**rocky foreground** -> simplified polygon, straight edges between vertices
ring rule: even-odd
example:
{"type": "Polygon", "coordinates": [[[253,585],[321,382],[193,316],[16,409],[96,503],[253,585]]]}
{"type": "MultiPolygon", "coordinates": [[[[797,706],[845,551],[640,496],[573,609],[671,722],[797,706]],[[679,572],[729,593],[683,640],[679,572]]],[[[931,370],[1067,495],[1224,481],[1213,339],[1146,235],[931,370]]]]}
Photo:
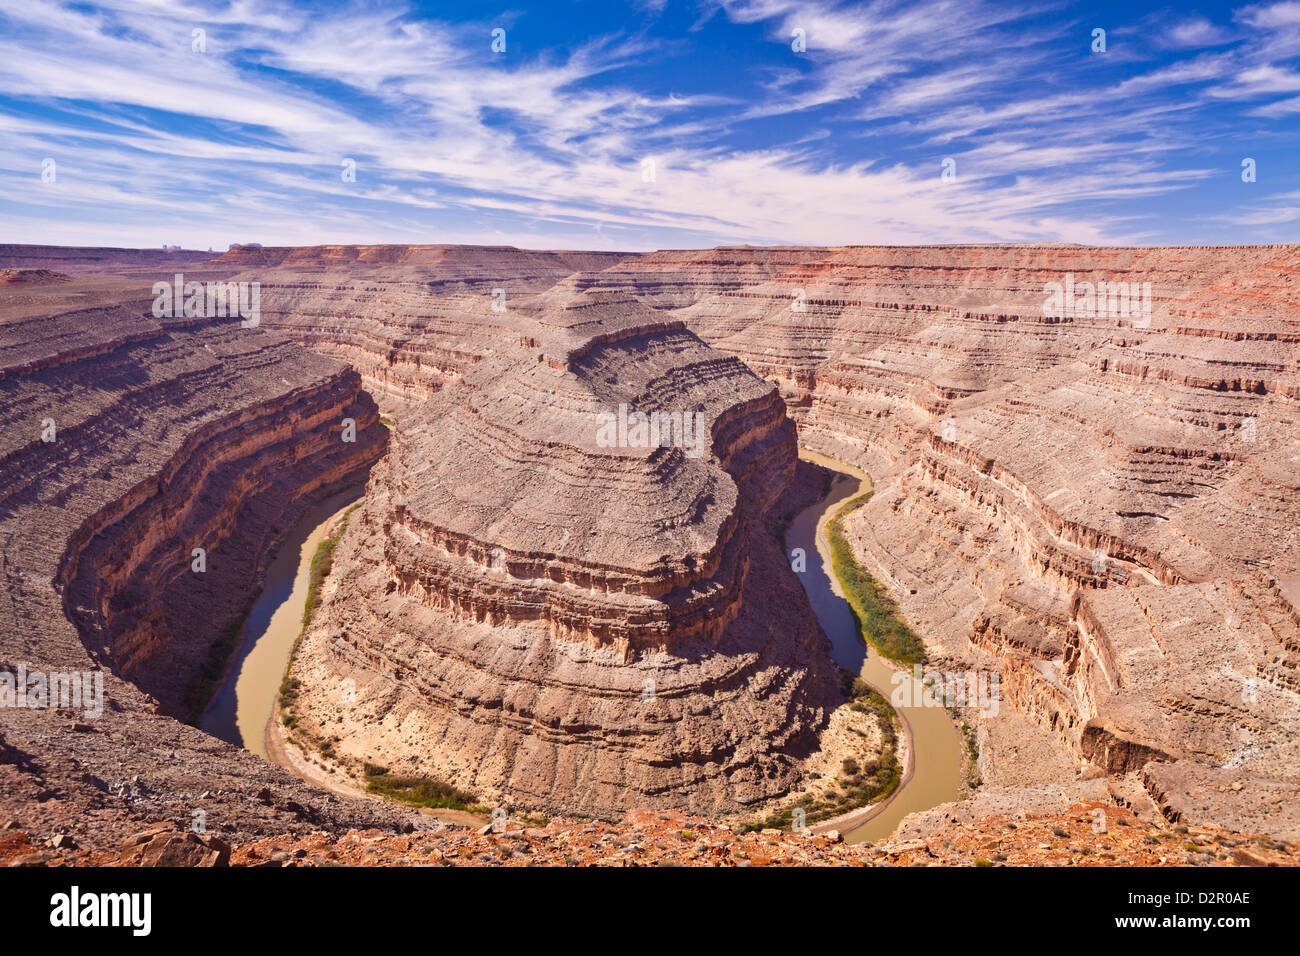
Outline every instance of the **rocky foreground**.
{"type": "Polygon", "coordinates": [[[977,823],[955,825],[924,838],[865,845],[845,845],[838,833],[800,835],[774,830],[743,832],[678,813],[635,811],[617,824],[556,819],[525,826],[510,824],[497,833],[491,826],[438,825],[437,829],[396,836],[381,830],[352,830],[340,836],[321,832],[299,837],[288,835],[232,846],[218,839],[178,832],[165,823],[131,836],[118,852],[86,852],[62,836],[38,844],[23,830],[0,830],[0,866],[218,866],[299,867],[328,866],[1169,866],[1300,866],[1300,846],[1208,826],[1160,828],[1105,803],[1079,803],[1060,814],[991,817],[977,823]]]}

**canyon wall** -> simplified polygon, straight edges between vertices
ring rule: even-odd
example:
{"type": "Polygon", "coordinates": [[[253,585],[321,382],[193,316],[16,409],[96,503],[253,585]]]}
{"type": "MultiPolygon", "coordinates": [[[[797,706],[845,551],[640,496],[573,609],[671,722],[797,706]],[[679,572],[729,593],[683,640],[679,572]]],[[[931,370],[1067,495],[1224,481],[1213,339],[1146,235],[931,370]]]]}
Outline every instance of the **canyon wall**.
{"type": "Polygon", "coordinates": [[[893,592],[940,667],[994,669],[1009,707],[986,720],[984,774],[995,782],[1026,783],[1092,767],[1137,781],[1169,816],[1267,821],[1277,832],[1300,833],[1300,702],[1296,697],[1300,617],[1300,247],[1142,249],[1008,246],[775,251],[770,259],[746,249],[656,253],[600,273],[601,284],[675,297],[675,312],[717,349],[734,354],[782,389],[806,445],[866,466],[878,480],[875,498],[848,523],[859,557],[893,592]],[[1104,297],[1067,315],[1047,307],[1051,282],[1084,290],[1083,283],[1150,284],[1150,308],[1116,315],[1104,297]],[[684,290],[679,277],[702,262],[704,275],[763,267],[743,288],[723,283],[684,290]],[[1038,730],[1068,761],[1054,762],[1038,730]]]}
{"type": "Polygon", "coordinates": [[[291,673],[303,685],[293,709],[294,732],[325,742],[346,760],[429,775],[513,806],[607,817],[638,807],[684,807],[711,814],[737,811],[791,791],[842,693],[826,641],[773,532],[797,462],[795,431],[777,391],[732,357],[711,350],[683,326],[624,294],[565,290],[532,315],[492,313],[485,298],[460,321],[497,329],[489,349],[457,378],[398,419],[389,453],[372,475],[364,507],[350,526],[334,561],[341,574],[303,643],[291,673]],[[600,419],[639,412],[674,415],[673,434],[622,441],[615,425],[602,437],[600,419]]]}
{"type": "MultiPolygon", "coordinates": [[[[261,555],[294,507],[373,468],[366,499],[340,548],[340,572],[301,658],[301,677],[327,692],[305,698],[302,727],[393,767],[440,774],[523,804],[603,813],[634,804],[719,812],[789,791],[831,702],[820,634],[774,535],[792,465],[791,415],[801,444],[868,468],[876,495],[846,525],[859,559],[890,589],[939,668],[991,670],[1001,678],[998,713],[975,713],[986,787],[1027,790],[1101,774],[1121,802],[1148,801],[1167,817],[1300,836],[1300,493],[1300,247],[1097,248],[1070,246],[731,248],[629,255],[442,246],[237,248],[210,261],[126,257],[117,279],[101,253],[10,248],[0,264],[48,270],[3,287],[4,487],[5,663],[101,660],[127,713],[103,726],[133,758],[162,737],[193,749],[198,734],[157,713],[180,707],[168,669],[193,668],[205,643],[185,626],[187,607],[233,613],[256,572],[220,564],[226,551],[261,555]],[[260,282],[262,329],[147,317],[149,282],[170,278],[174,262],[190,277],[260,282]],[[595,445],[594,414],[625,403],[699,409],[709,422],[703,456],[595,445]],[[1117,310],[1104,296],[1055,314],[1045,303],[1048,284],[1149,283],[1151,308],[1117,310]],[[186,571],[193,537],[214,541],[212,590],[186,571]],[[358,422],[358,444],[337,446],[329,430],[348,415],[358,422]],[[395,423],[386,454],[370,397],[395,423]],[[336,687],[353,679],[360,710],[341,709],[336,687]],[[45,417],[59,424],[55,445],[38,440],[45,417]]],[[[111,769],[51,716],[0,712],[15,768],[42,752],[72,798],[111,769]]],[[[246,764],[216,748],[235,780],[252,780],[246,764]]]]}
{"type": "MultiPolygon", "coordinates": [[[[847,525],[860,559],[891,591],[941,667],[996,671],[1006,707],[981,719],[981,771],[995,786],[1040,784],[1100,770],[1122,795],[1136,786],[1172,817],[1206,811],[1190,794],[1215,792],[1217,812],[1249,818],[1274,811],[1274,793],[1300,785],[1296,692],[1300,485],[1300,251],[1295,246],[1124,248],[1009,246],[794,248],[663,251],[585,267],[543,290],[548,275],[511,285],[512,251],[475,249],[473,283],[461,264],[389,265],[371,291],[405,287],[411,297],[374,316],[360,368],[382,404],[422,397],[466,375],[510,324],[489,308],[493,288],[506,288],[509,313],[543,317],[569,296],[596,292],[632,298],[740,360],[779,388],[805,445],[866,467],[877,479],[876,496],[847,525]],[[1049,303],[1051,283],[1079,290],[1078,309],[1049,303]],[[1094,295],[1099,283],[1131,285],[1132,299],[1094,295]],[[1158,783],[1177,766],[1178,788],[1158,783]]],[[[296,268],[259,272],[272,285],[273,322],[304,342],[331,338],[333,319],[285,285],[329,257],[303,250],[296,268]]]]}
{"type": "Polygon", "coordinates": [[[31,818],[70,819],[88,839],[120,837],[125,820],[170,818],[187,829],[199,811],[214,832],[246,834],[334,825],[402,825],[403,814],[326,795],[174,719],[191,716],[203,688],[197,683],[218,639],[242,618],[271,545],[312,501],[361,481],[383,452],[386,434],[355,370],[229,318],[153,318],[149,282],[94,279],[24,283],[0,295],[0,657],[10,694],[0,710],[0,768],[7,809],[31,818]],[[33,692],[26,707],[15,701],[13,683],[21,672],[52,690],[62,675],[89,674],[86,698],[62,708],[33,692]],[[341,441],[343,418],[356,422],[356,442],[341,441]],[[204,549],[206,567],[196,571],[194,548],[204,549]],[[95,680],[102,683],[103,701],[90,699],[95,680]]]}
{"type": "Polygon", "coordinates": [[[541,294],[577,271],[598,270],[626,258],[622,253],[580,252],[543,252],[502,247],[456,246],[326,246],[306,249],[238,247],[205,267],[229,275],[262,283],[264,323],[306,346],[349,363],[364,376],[367,388],[385,408],[395,410],[405,403],[419,403],[447,383],[455,381],[491,348],[498,334],[511,332],[507,317],[520,302],[541,294]]]}

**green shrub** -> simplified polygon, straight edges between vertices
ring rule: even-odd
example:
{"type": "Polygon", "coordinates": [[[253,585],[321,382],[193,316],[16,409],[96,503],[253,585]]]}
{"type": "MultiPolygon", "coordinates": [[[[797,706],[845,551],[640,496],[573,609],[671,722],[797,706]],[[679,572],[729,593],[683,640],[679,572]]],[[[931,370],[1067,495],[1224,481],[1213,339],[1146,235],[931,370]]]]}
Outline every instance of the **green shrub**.
{"type": "Polygon", "coordinates": [[[860,634],[885,657],[903,664],[922,663],[925,659],[925,650],[922,640],[899,618],[897,606],[892,597],[857,561],[843,527],[845,516],[870,500],[872,492],[868,491],[847,501],[827,524],[827,534],[835,575],[857,620],[860,634]]]}
{"type": "Polygon", "coordinates": [[[416,806],[465,810],[470,808],[477,799],[474,795],[442,781],[423,775],[395,776],[384,770],[382,774],[367,775],[367,791],[394,800],[416,806]]]}
{"type": "Polygon", "coordinates": [[[856,711],[875,715],[881,734],[881,751],[878,757],[864,764],[851,757],[845,759],[840,769],[850,777],[831,785],[839,788],[816,796],[808,794],[786,807],[740,827],[742,833],[762,829],[791,829],[796,809],[804,810],[804,822],[809,825],[884,799],[897,790],[902,778],[902,766],[897,754],[897,740],[901,727],[897,714],[885,697],[864,681],[856,678],[850,686],[855,695],[849,706],[856,711]]]}

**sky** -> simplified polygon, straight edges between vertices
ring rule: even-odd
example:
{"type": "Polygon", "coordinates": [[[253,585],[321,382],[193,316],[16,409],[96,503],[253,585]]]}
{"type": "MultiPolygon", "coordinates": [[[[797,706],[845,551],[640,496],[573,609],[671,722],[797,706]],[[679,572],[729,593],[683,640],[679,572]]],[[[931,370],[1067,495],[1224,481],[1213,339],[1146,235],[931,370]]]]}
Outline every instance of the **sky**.
{"type": "Polygon", "coordinates": [[[1216,5],[957,0],[851,3],[828,0],[592,0],[572,3],[202,2],[0,0],[0,242],[226,249],[231,243],[483,243],[535,248],[645,250],[747,243],[808,245],[1015,242],[1166,244],[1300,242],[1300,1],[1216,5]]]}

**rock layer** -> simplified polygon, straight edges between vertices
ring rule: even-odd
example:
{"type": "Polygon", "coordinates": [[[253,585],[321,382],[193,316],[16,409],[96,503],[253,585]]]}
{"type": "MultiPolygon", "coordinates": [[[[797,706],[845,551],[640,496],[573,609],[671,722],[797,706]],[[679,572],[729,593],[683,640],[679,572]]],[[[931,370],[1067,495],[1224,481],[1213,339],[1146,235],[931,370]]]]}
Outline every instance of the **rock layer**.
{"type": "MultiPolygon", "coordinates": [[[[888,586],[940,665],[998,671],[1003,707],[978,719],[982,775],[1008,788],[1104,774],[1117,801],[1154,806],[1168,819],[1297,833],[1300,618],[1300,414],[1300,249],[1294,246],[1141,249],[1062,246],[693,250],[627,256],[471,247],[236,248],[222,257],[0,247],[0,267],[137,275],[135,286],[105,275],[4,286],[5,488],[15,487],[4,516],[5,661],[85,662],[75,619],[105,663],[115,648],[140,683],[198,659],[174,621],[190,594],[170,574],[171,548],[199,528],[258,554],[275,535],[272,512],[344,477],[315,431],[265,444],[287,418],[321,423],[353,407],[363,435],[376,434],[349,364],[397,427],[342,549],[343,571],[302,666],[325,689],[355,667],[360,713],[333,713],[333,690],[316,702],[320,722],[343,716],[394,765],[439,770],[532,805],[568,804],[597,812],[632,801],[716,811],[788,789],[823,705],[808,655],[822,652],[798,588],[755,589],[754,582],[790,580],[770,525],[790,453],[779,401],[798,424],[800,442],[868,468],[877,479],[875,498],[847,523],[859,560],[888,586]],[[710,443],[703,459],[597,447],[574,436],[577,419],[623,399],[685,403],[704,390],[710,443]],[[196,276],[261,282],[264,345],[249,352],[218,323],[149,323],[145,288],[180,267],[196,276]],[[1151,314],[1047,314],[1046,283],[1150,282],[1151,314]],[[52,469],[38,439],[43,408],[71,394],[90,411],[70,435],[92,448],[52,469]],[[117,393],[150,397],[149,411],[112,409],[117,393]],[[735,357],[780,391],[761,390],[718,353],[735,357]],[[211,346],[229,377],[193,364],[211,346]],[[254,462],[285,453],[290,470],[259,470],[254,462]],[[193,472],[178,467],[182,450],[208,462],[193,472]],[[645,677],[656,680],[654,708],[640,704],[645,677]]],[[[112,775],[82,738],[54,732],[59,716],[2,713],[10,769],[36,793],[49,778],[78,800],[90,792],[75,774],[112,775]]],[[[105,727],[136,767],[151,740],[192,755],[207,747],[110,672],[111,699],[129,702],[105,727]]],[[[258,774],[217,748],[233,780],[258,774]]],[[[352,466],[379,454],[373,437],[352,466]]]]}
{"type": "MultiPolygon", "coordinates": [[[[877,478],[877,495],[848,525],[860,558],[892,591],[939,665],[999,671],[1005,707],[983,722],[982,773],[996,783],[1045,783],[1095,768],[1125,779],[1147,763],[1178,763],[1190,777],[1228,766],[1261,792],[1300,785],[1300,761],[1292,748],[1300,706],[1295,695],[1300,491],[1300,253],[1295,246],[1107,248],[1056,245],[665,250],[573,274],[546,291],[530,284],[510,300],[512,310],[540,316],[577,292],[631,297],[689,328],[779,387],[806,445],[867,467],[877,478]],[[1115,313],[1106,297],[1065,316],[1047,308],[1049,286],[1102,282],[1150,286],[1150,310],[1115,313]]],[[[509,286],[510,253],[497,250],[496,276],[424,307],[438,318],[377,318],[385,343],[406,332],[439,367],[435,375],[410,374],[441,386],[483,359],[504,320],[487,309],[492,284],[509,286]]],[[[398,347],[364,373],[380,392],[408,359],[398,347]]],[[[288,327],[311,323],[326,340],[330,321],[305,308],[286,308],[274,319],[288,327]]],[[[1149,798],[1180,800],[1151,783],[1149,798]]],[[[1169,804],[1171,817],[1195,810],[1169,804]]],[[[408,385],[389,394],[424,394],[408,385]]]]}
{"type": "MultiPolygon", "coordinates": [[[[1277,832],[1297,831],[1300,705],[1295,684],[1300,562],[1300,248],[1275,246],[1236,248],[1100,249],[1073,247],[852,248],[776,265],[754,286],[709,289],[675,312],[717,348],[735,354],[782,389],[805,443],[865,466],[878,478],[875,498],[848,523],[859,557],[891,589],[941,665],[1000,670],[1007,709],[986,723],[985,779],[1005,769],[1022,781],[1027,758],[1055,774],[1054,762],[1037,756],[1042,735],[1076,762],[1117,776],[1147,766],[1146,786],[1171,818],[1260,823],[1267,815],[1247,808],[1251,793],[1264,794],[1277,832]],[[1044,306],[1048,282],[1151,283],[1151,314],[1052,316],[1044,306]],[[1241,797],[1194,800],[1192,792],[1216,792],[1230,770],[1241,797]],[[1180,787],[1162,787],[1156,762],[1177,765],[1180,787]]],[[[631,284],[676,286],[679,272],[740,250],[659,254],[601,274],[631,284]]]]}
{"type": "Polygon", "coordinates": [[[385,433],[355,371],[232,319],[152,318],[149,283],[80,278],[0,297],[0,665],[8,681],[38,673],[52,685],[59,675],[86,673],[103,684],[102,714],[89,696],[70,709],[35,697],[0,707],[0,771],[6,805],[28,819],[71,818],[78,839],[120,839],[120,822],[142,813],[188,828],[200,810],[214,832],[266,833],[265,825],[402,824],[403,814],[324,796],[241,751],[182,724],[196,680],[222,632],[240,620],[270,546],[313,500],[361,480],[382,451],[385,433]],[[357,442],[340,441],[342,418],[355,418],[357,442]],[[206,551],[206,571],[194,572],[194,547],[206,551]]]}
{"type": "Polygon", "coordinates": [[[772,532],[773,511],[795,472],[795,431],[775,390],[733,358],[713,351],[685,328],[622,294],[578,292],[532,316],[514,315],[489,354],[399,422],[389,454],[372,475],[366,503],[335,556],[344,576],[306,638],[292,673],[304,683],[294,713],[296,729],[334,742],[343,755],[431,776],[519,805],[608,816],[632,807],[687,807],[710,814],[736,810],[789,791],[841,692],[824,638],[772,532]],[[689,427],[652,447],[602,442],[601,415],[620,411],[670,414],[689,427]],[[355,701],[325,690],[355,681],[355,701]]]}

